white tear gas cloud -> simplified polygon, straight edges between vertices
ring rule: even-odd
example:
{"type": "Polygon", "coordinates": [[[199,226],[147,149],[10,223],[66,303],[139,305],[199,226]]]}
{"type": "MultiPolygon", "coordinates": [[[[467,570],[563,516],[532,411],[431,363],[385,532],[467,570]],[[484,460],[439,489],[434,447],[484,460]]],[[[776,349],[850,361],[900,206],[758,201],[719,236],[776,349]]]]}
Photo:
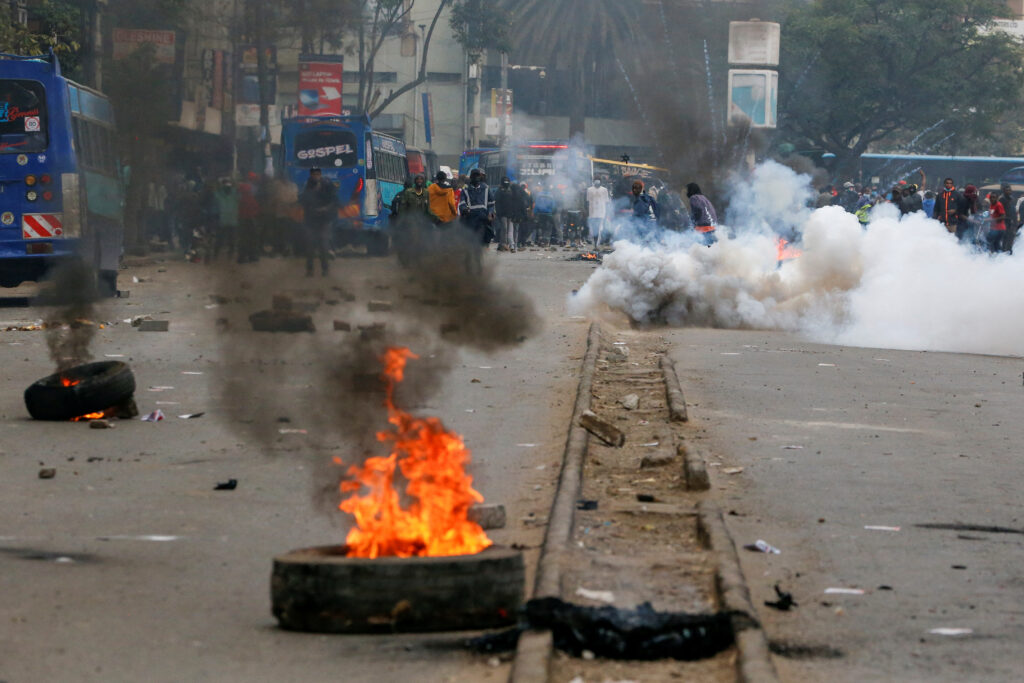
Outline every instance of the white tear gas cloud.
{"type": "Polygon", "coordinates": [[[571,301],[572,312],[598,314],[610,306],[640,323],[795,331],[814,341],[866,347],[1024,355],[1024,253],[988,255],[961,244],[938,223],[919,213],[900,218],[893,206],[877,207],[866,229],[855,217],[838,207],[807,210],[810,187],[789,169],[770,163],[759,167],[745,184],[734,184],[727,228],[719,227],[720,241],[709,248],[695,243],[688,234],[666,233],[657,245],[617,241],[616,248],[571,301]],[[803,255],[778,263],[777,234],[785,234],[792,228],[803,255]]]}

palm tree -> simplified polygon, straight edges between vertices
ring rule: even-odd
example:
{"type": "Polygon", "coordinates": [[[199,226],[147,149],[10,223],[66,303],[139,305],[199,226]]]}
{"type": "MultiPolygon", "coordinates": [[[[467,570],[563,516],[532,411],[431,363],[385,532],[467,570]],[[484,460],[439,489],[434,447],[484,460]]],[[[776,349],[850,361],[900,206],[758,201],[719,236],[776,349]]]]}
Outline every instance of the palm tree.
{"type": "Polygon", "coordinates": [[[502,5],[513,15],[512,34],[516,60],[565,71],[570,75],[570,119],[569,123],[570,135],[584,132],[588,86],[597,70],[598,63],[607,59],[618,59],[636,39],[634,29],[640,17],[639,4],[620,0],[501,0],[502,5]]]}

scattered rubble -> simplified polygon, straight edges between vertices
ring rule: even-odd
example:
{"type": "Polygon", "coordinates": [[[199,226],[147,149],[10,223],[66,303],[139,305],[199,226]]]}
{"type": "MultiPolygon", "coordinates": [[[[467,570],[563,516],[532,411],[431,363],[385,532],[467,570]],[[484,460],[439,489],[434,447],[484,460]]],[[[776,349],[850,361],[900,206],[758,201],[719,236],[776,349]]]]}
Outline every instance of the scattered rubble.
{"type": "Polygon", "coordinates": [[[588,410],[583,412],[580,418],[580,426],[582,427],[608,445],[615,447],[622,447],[625,442],[625,433],[617,427],[597,416],[594,412],[588,410]]]}

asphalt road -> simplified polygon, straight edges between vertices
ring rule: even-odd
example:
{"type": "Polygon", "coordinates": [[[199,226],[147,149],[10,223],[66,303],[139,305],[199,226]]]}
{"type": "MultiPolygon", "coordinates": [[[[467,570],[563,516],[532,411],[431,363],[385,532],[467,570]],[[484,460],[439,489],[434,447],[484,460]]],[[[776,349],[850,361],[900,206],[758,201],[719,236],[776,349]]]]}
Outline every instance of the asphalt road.
{"type": "Polygon", "coordinates": [[[762,539],[782,550],[779,555],[740,551],[743,568],[768,636],[788,655],[774,657],[782,679],[790,681],[1019,681],[1024,671],[1024,583],[1020,566],[1024,544],[1024,501],[1019,484],[1024,477],[1022,405],[1024,360],[1012,358],[812,345],[782,333],[688,329],[667,334],[690,407],[691,430],[709,446],[714,489],[738,546],[762,539]],[[775,597],[774,584],[792,593],[799,607],[784,613],[762,605],[775,597]],[[940,635],[935,629],[970,629],[958,635],[940,635]],[[830,587],[864,592],[826,593],[830,587]]]}
{"type": "MultiPolygon", "coordinates": [[[[53,371],[43,331],[0,332],[0,526],[0,682],[17,683],[56,681],[401,681],[506,680],[510,665],[461,651],[455,636],[343,637],[288,633],[278,629],[270,614],[269,581],[272,556],[297,548],[342,542],[347,521],[314,496],[334,484],[317,480],[325,462],[343,445],[324,445],[317,430],[330,421],[296,396],[295,388],[324,391],[317,378],[276,391],[226,393],[221,383],[232,349],[217,335],[217,320],[228,307],[211,299],[224,279],[203,266],[168,261],[122,271],[120,285],[131,297],[105,303],[95,318],[115,323],[98,332],[91,349],[96,358],[121,357],[132,365],[138,384],[136,399],[143,414],[159,408],[169,417],[163,422],[120,421],[114,430],[93,430],[85,423],[42,423],[29,420],[22,401],[24,387],[53,371]],[[277,411],[291,420],[285,427],[309,432],[281,434],[268,443],[252,439],[252,416],[277,411]],[[142,332],[121,321],[145,313],[171,322],[169,332],[142,332]],[[235,491],[213,491],[215,483],[238,479],[235,491]],[[55,479],[38,479],[41,466],[57,468],[55,479]],[[202,418],[185,420],[177,416],[199,412],[202,418]]],[[[448,426],[463,434],[474,455],[475,486],[487,499],[508,507],[509,528],[490,534],[495,543],[539,546],[556,478],[587,331],[587,321],[566,317],[565,296],[591,273],[591,264],[563,262],[567,253],[537,252],[488,256],[498,264],[497,280],[516,283],[534,300],[544,327],[522,344],[490,352],[458,349],[435,394],[416,410],[442,417],[448,426]]],[[[241,272],[261,295],[290,287],[321,288],[340,283],[359,294],[357,301],[318,310],[316,339],[332,340],[331,318],[365,318],[366,298],[388,296],[370,286],[397,266],[391,261],[355,258],[336,261],[333,279],[303,280],[301,263],[264,262],[241,272]]],[[[41,319],[46,312],[35,308],[0,308],[0,328],[41,319]]],[[[321,368],[324,360],[295,354],[280,362],[321,368]]],[[[537,552],[526,550],[531,571],[537,552]]]]}

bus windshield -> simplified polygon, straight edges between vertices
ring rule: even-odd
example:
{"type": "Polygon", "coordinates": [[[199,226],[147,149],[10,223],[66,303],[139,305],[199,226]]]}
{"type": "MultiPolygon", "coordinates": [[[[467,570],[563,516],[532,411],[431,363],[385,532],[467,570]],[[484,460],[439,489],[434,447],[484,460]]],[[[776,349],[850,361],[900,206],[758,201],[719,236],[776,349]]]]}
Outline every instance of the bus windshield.
{"type": "Polygon", "coordinates": [[[33,153],[44,152],[47,147],[45,88],[39,81],[16,79],[0,79],[0,153],[33,153]]]}
{"type": "Polygon", "coordinates": [[[296,134],[294,144],[294,162],[296,166],[308,168],[315,167],[327,167],[348,168],[358,166],[357,139],[352,131],[338,129],[305,130],[296,134]]]}

